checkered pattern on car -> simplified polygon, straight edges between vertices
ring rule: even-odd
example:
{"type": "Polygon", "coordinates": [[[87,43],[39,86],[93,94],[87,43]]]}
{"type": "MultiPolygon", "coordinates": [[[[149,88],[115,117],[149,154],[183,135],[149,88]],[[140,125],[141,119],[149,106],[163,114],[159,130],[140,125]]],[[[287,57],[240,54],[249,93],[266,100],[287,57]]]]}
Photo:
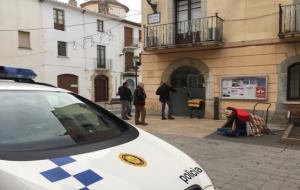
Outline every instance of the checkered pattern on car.
{"type": "Polygon", "coordinates": [[[65,182],[69,184],[73,181],[72,185],[76,186],[80,190],[89,190],[89,186],[94,184],[104,179],[101,176],[91,169],[78,167],[77,162],[76,160],[70,157],[61,157],[63,158],[58,158],[50,159],[50,161],[54,163],[56,167],[50,169],[42,172],[40,174],[46,178],[46,179],[52,183],[61,183],[65,181],[65,182]]]}

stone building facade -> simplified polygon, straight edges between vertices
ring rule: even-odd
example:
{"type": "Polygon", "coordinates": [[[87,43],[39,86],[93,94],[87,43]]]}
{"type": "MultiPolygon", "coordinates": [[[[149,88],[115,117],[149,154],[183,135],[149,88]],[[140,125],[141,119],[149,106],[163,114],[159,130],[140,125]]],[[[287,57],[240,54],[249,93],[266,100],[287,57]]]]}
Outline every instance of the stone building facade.
{"type": "MultiPolygon", "coordinates": [[[[205,103],[203,110],[205,117],[214,118],[214,99],[219,97],[220,103],[219,109],[220,113],[228,106],[252,110],[256,102],[271,103],[269,120],[282,123],[287,122],[288,106],[300,104],[300,69],[299,40],[298,35],[300,31],[300,6],[291,0],[189,0],[157,0],[155,4],[157,13],[150,6],[151,2],[144,0],[142,2],[143,15],[142,19],[144,40],[144,50],[142,54],[143,80],[149,98],[147,104],[149,110],[156,112],[161,108],[155,92],[161,82],[168,82],[178,88],[178,93],[173,95],[173,109],[176,115],[189,115],[186,106],[186,101],[192,98],[202,98],[205,103]]],[[[262,111],[266,109],[266,105],[261,105],[257,109],[262,111]]]]}

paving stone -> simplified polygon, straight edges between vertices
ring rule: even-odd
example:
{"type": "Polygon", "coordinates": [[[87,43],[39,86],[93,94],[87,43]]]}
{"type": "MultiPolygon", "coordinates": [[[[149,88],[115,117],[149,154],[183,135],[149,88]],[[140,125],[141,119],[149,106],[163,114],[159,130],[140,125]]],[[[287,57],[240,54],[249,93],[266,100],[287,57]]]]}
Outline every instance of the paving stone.
{"type": "Polygon", "coordinates": [[[159,136],[185,152],[197,161],[208,173],[212,179],[215,185],[217,190],[296,190],[300,190],[300,170],[299,165],[300,151],[298,150],[292,150],[284,151],[280,148],[274,147],[265,148],[264,146],[254,145],[246,145],[239,143],[214,140],[202,138],[196,138],[176,135],[156,134],[159,136]]]}
{"type": "Polygon", "coordinates": [[[216,129],[222,125],[222,121],[216,121],[203,119],[199,120],[190,120],[186,118],[177,118],[171,121],[162,121],[156,116],[151,116],[146,119],[150,125],[142,128],[172,144],[190,156],[203,167],[211,178],[217,190],[300,190],[300,146],[289,146],[280,143],[280,135],[274,135],[258,137],[246,137],[234,138],[222,137],[215,133],[216,129]]]}

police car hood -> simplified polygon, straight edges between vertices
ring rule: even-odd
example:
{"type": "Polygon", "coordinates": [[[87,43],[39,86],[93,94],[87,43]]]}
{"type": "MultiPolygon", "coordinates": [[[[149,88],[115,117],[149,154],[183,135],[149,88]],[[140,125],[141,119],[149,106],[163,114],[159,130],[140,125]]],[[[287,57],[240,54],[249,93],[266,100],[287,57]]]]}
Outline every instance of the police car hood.
{"type": "Polygon", "coordinates": [[[0,173],[0,190],[61,190],[98,190],[102,189],[109,190],[115,190],[119,189],[128,190],[184,190],[193,185],[198,184],[202,189],[209,190],[214,189],[210,179],[202,168],[190,158],[177,149],[161,140],[143,131],[139,130],[140,134],[138,138],[125,144],[97,151],[84,154],[46,160],[17,162],[15,161],[0,161],[1,166],[0,173]]]}

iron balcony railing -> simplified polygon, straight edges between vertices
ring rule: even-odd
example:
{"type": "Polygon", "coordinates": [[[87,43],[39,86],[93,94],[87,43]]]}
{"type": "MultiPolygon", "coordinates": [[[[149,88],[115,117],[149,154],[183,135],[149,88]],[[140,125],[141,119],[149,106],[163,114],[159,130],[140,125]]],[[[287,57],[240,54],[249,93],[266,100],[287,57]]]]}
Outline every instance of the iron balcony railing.
{"type": "Polygon", "coordinates": [[[130,43],[126,42],[124,42],[124,48],[130,48],[135,47],[136,48],[140,47],[140,42],[139,38],[133,38],[130,43]]]}
{"type": "Polygon", "coordinates": [[[293,4],[289,5],[283,5],[285,6],[279,5],[279,37],[293,36],[297,34],[300,34],[300,4],[293,4]]]}
{"type": "Polygon", "coordinates": [[[105,59],[95,58],[94,61],[95,66],[96,64],[96,69],[107,70],[112,70],[113,68],[112,69],[113,65],[113,60],[111,59],[105,59]]]}
{"type": "Polygon", "coordinates": [[[201,44],[205,45],[205,44],[214,42],[221,43],[223,38],[223,19],[217,16],[214,16],[185,21],[177,22],[166,24],[151,26],[146,26],[144,29],[144,48],[160,48],[174,46],[192,44],[201,44]]]}

